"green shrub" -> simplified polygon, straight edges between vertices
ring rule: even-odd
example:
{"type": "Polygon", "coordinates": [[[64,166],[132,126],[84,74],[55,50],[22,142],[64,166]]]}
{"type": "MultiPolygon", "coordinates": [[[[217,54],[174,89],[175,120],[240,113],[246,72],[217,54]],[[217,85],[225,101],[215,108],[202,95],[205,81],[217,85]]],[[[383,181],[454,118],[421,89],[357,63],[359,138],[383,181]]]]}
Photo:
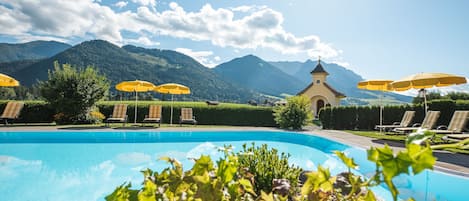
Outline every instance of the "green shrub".
{"type": "MultiPolygon", "coordinates": [[[[248,172],[254,175],[254,189],[257,194],[261,194],[261,191],[268,192],[272,191],[273,179],[286,179],[290,182],[291,186],[297,186],[299,176],[302,171],[301,168],[289,165],[288,161],[290,154],[283,153],[283,151],[280,155],[276,149],[269,149],[265,143],[259,147],[255,147],[254,142],[249,148],[245,143],[243,146],[243,150],[237,154],[239,160],[239,164],[240,168],[247,168],[248,172]]],[[[296,189],[291,189],[290,195],[294,195],[296,189]]]]}
{"type": "Polygon", "coordinates": [[[311,104],[310,100],[305,96],[295,96],[287,98],[287,104],[284,106],[279,106],[274,109],[274,114],[276,123],[282,128],[296,129],[300,129],[307,124],[312,121],[311,104]]]}
{"type": "Polygon", "coordinates": [[[49,71],[48,80],[39,83],[39,88],[42,95],[56,112],[54,118],[57,123],[76,123],[89,122],[91,109],[97,101],[101,100],[107,93],[109,89],[109,83],[104,75],[100,75],[96,70],[91,67],[88,67],[82,70],[78,70],[67,64],[63,64],[61,69],[57,61],[54,64],[54,71],[49,71]]]}

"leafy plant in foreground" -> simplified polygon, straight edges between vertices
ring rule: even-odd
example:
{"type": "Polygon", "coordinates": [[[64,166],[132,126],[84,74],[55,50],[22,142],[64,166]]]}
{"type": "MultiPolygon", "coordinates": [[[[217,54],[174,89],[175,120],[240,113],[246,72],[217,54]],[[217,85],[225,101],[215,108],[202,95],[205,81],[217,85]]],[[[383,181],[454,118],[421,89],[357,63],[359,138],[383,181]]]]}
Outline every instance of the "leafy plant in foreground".
{"type": "MultiPolygon", "coordinates": [[[[399,192],[391,179],[401,174],[409,174],[410,169],[414,175],[426,169],[432,169],[435,159],[429,146],[423,146],[413,143],[408,143],[405,150],[395,153],[387,145],[381,148],[371,148],[367,151],[369,160],[376,164],[376,172],[370,179],[355,174],[351,171],[359,166],[342,152],[334,152],[349,170],[333,177],[327,168],[319,166],[317,170],[306,173],[307,178],[301,187],[301,191],[293,194],[285,194],[275,191],[275,187],[269,188],[265,186],[257,187],[257,183],[267,182],[267,176],[264,181],[252,174],[249,169],[245,169],[243,164],[253,164],[265,162],[260,160],[252,162],[244,161],[253,158],[241,158],[245,156],[253,156],[257,149],[258,153],[268,151],[262,155],[272,156],[273,152],[264,145],[260,148],[244,147],[244,151],[237,154],[232,153],[229,149],[225,149],[225,156],[217,161],[215,165],[209,156],[201,156],[190,170],[184,172],[182,166],[178,161],[165,157],[161,159],[169,162],[172,166],[158,173],[148,169],[142,172],[144,176],[143,187],[139,190],[131,189],[131,185],[127,183],[117,187],[114,192],[106,197],[106,201],[152,201],[161,200],[226,201],[236,201],[240,200],[251,201],[255,200],[268,201],[284,201],[288,200],[301,201],[328,201],[332,200],[347,201],[373,201],[378,200],[370,188],[384,183],[389,188],[394,200],[396,200],[399,192]]],[[[279,164],[270,162],[278,168],[292,168],[282,162],[279,164]]],[[[283,157],[282,161],[287,161],[287,157],[283,157]]],[[[258,168],[265,168],[265,163],[258,168]]],[[[259,173],[261,169],[252,172],[259,173]]],[[[293,187],[300,187],[295,184],[293,187]]],[[[267,157],[262,159],[269,160],[267,157]]]]}

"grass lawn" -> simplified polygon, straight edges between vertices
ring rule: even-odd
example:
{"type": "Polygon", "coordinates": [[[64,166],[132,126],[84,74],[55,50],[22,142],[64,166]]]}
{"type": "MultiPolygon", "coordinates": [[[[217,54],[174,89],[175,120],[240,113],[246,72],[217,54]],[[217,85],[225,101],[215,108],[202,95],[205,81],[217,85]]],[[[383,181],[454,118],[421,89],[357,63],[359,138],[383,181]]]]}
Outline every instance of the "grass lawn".
{"type": "Polygon", "coordinates": [[[394,134],[386,134],[375,131],[357,131],[348,130],[344,131],[346,132],[356,135],[368,137],[378,139],[390,140],[397,141],[405,141],[406,137],[406,135],[398,134],[400,135],[394,134]]]}
{"type": "MultiPolygon", "coordinates": [[[[388,140],[397,141],[401,141],[403,144],[406,139],[408,135],[398,134],[380,133],[376,131],[357,131],[347,130],[344,132],[347,132],[356,135],[368,137],[378,139],[388,140]]],[[[449,151],[454,153],[469,154],[469,150],[468,149],[450,148],[446,148],[442,150],[444,150],[449,151]]],[[[432,139],[432,144],[443,144],[447,143],[441,138],[445,135],[438,134],[432,139]]]]}

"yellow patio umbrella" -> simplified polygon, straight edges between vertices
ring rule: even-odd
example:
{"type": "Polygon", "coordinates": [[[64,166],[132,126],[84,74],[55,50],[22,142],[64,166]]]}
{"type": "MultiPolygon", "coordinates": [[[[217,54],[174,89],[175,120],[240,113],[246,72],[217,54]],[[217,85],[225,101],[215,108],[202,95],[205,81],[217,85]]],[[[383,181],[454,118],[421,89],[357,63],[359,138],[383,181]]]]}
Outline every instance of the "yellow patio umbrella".
{"type": "Polygon", "coordinates": [[[172,83],[168,83],[166,84],[162,84],[155,87],[154,90],[155,91],[159,93],[167,94],[171,94],[171,104],[170,121],[170,125],[172,125],[173,111],[173,95],[176,94],[176,95],[181,94],[190,94],[191,92],[189,87],[180,84],[172,83]]]}
{"type": "Polygon", "coordinates": [[[146,81],[136,80],[134,81],[124,81],[116,85],[115,88],[120,91],[129,92],[135,92],[135,113],[134,124],[136,124],[137,116],[137,110],[138,98],[137,93],[140,92],[145,92],[153,90],[153,89],[155,86],[156,85],[146,81]]]}
{"type": "Polygon", "coordinates": [[[4,86],[8,87],[13,86],[18,86],[20,85],[19,81],[18,81],[15,79],[7,75],[0,73],[0,86],[4,86]]]}
{"type": "Polygon", "coordinates": [[[391,83],[393,90],[398,91],[403,91],[411,89],[423,89],[425,112],[426,113],[428,109],[427,106],[426,95],[425,89],[435,87],[442,87],[447,86],[468,83],[465,77],[450,74],[442,73],[419,73],[404,78],[391,83]]]}
{"type": "MultiPolygon", "coordinates": [[[[383,80],[377,79],[375,80],[368,80],[362,81],[357,84],[357,88],[361,89],[379,91],[383,91],[381,92],[388,91],[392,91],[392,86],[389,84],[393,82],[392,80],[383,80]]],[[[381,125],[382,127],[383,113],[383,106],[381,100],[381,94],[379,98],[380,100],[380,127],[381,125]]],[[[381,131],[381,127],[380,128],[380,133],[381,131]]]]}

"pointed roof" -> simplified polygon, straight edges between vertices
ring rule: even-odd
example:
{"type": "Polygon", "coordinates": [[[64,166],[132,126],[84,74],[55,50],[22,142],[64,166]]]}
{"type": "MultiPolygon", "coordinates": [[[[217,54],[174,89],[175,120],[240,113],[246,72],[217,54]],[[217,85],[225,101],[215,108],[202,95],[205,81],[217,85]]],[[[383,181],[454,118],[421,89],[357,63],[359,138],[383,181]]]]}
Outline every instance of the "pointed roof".
{"type": "Polygon", "coordinates": [[[310,72],[311,74],[318,73],[326,73],[324,74],[328,75],[330,74],[326,72],[328,71],[325,71],[323,67],[320,62],[321,62],[320,57],[318,59],[318,63],[315,68],[316,69],[314,69],[310,72]]]}
{"type": "MultiPolygon", "coordinates": [[[[333,93],[336,97],[341,98],[345,98],[346,96],[346,95],[340,92],[339,92],[326,83],[323,83],[325,87],[333,93]]],[[[313,82],[301,91],[298,93],[297,94],[297,95],[301,95],[303,94],[310,88],[314,85],[314,82],[313,82]]]]}

